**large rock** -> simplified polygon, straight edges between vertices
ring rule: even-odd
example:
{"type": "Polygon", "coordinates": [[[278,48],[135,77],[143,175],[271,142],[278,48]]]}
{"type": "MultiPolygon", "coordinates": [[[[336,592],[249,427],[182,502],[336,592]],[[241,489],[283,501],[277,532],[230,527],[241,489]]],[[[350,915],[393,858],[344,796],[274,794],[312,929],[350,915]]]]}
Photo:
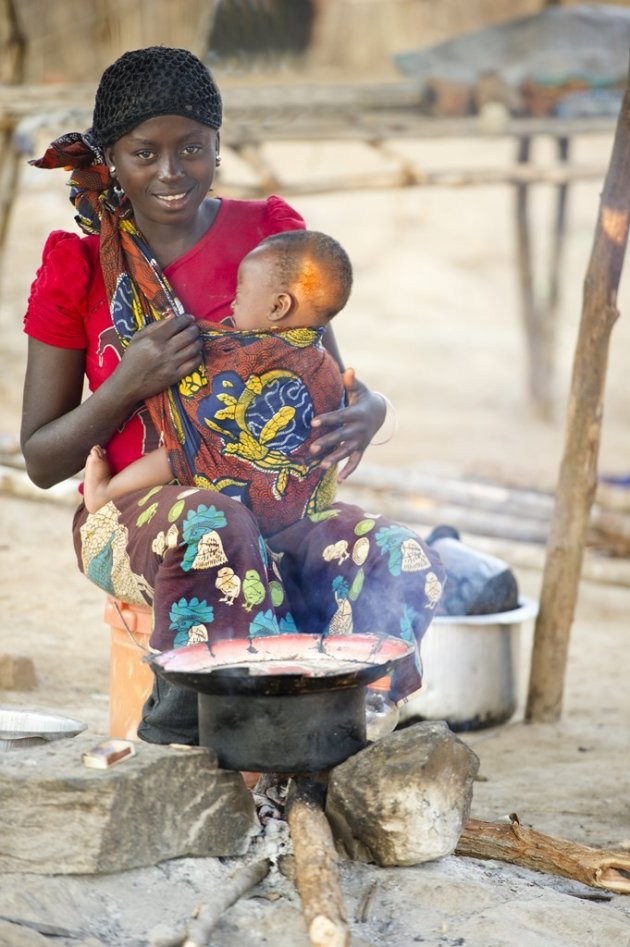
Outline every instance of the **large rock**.
{"type": "Polygon", "coordinates": [[[136,755],[107,770],[87,769],[80,756],[100,739],[89,733],[42,746],[0,754],[0,871],[51,874],[107,873],[156,864],[163,860],[185,856],[233,856],[246,852],[251,836],[258,830],[253,801],[239,774],[218,769],[214,752],[200,748],[175,748],[142,743],[135,744],[136,755]]]}
{"type": "Polygon", "coordinates": [[[391,734],[351,757],[332,771],[329,784],[326,811],[334,832],[352,858],[385,866],[409,866],[443,857],[453,852],[470,811],[473,782],[479,767],[478,757],[440,721],[419,723],[391,734]]]}

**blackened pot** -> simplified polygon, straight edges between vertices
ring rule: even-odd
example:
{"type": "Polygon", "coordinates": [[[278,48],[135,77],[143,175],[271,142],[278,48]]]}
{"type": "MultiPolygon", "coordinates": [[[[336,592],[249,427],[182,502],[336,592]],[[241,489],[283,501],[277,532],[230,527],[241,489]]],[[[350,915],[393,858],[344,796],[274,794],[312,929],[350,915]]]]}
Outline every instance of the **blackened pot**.
{"type": "Polygon", "coordinates": [[[341,763],[366,745],[366,731],[365,686],[354,686],[348,688],[288,695],[231,695],[199,694],[199,744],[216,750],[220,767],[229,769],[284,773],[306,772],[324,770],[341,763]]]}

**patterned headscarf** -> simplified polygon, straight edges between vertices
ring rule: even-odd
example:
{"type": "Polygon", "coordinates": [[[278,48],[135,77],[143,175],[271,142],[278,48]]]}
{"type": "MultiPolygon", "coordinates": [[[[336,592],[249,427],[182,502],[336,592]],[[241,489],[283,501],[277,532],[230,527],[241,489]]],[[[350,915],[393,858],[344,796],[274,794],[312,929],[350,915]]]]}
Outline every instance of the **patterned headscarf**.
{"type": "Polygon", "coordinates": [[[53,142],[42,157],[30,162],[33,166],[49,169],[62,167],[72,172],[69,180],[71,201],[77,210],[76,221],[85,234],[100,234],[100,260],[114,324],[123,345],[127,345],[134,332],[148,323],[172,313],[177,314],[184,311],[135,224],[131,204],[115,185],[100,149],[89,132],[65,134],[53,142]]]}
{"type": "MultiPolygon", "coordinates": [[[[70,171],[70,199],[77,211],[76,221],[84,233],[100,235],[100,261],[113,322],[123,347],[127,346],[137,330],[168,315],[182,315],[184,309],[135,224],[132,207],[128,199],[115,186],[101,150],[89,133],[67,133],[52,143],[41,158],[30,161],[33,166],[48,169],[62,167],[70,171]]],[[[170,424],[181,443],[193,443],[196,438],[181,404],[181,396],[189,393],[191,385],[204,385],[208,378],[202,364],[193,376],[187,376],[166,392],[148,399],[147,405],[157,430],[164,433],[170,424]]]]}

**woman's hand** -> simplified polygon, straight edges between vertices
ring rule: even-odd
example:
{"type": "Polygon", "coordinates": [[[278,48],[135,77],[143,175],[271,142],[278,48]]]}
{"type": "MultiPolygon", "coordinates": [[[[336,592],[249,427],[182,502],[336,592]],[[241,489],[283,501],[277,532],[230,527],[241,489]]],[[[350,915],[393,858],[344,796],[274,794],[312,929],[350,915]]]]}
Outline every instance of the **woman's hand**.
{"type": "Polygon", "coordinates": [[[152,323],[134,334],[124,353],[118,372],[134,386],[137,401],[141,401],[165,390],[196,369],[202,360],[203,345],[198,323],[192,315],[185,314],[178,316],[169,316],[157,322],[152,323]]]}
{"type": "Polygon", "coordinates": [[[124,353],[121,363],[117,370],[118,383],[124,386],[127,392],[133,391],[133,400],[138,402],[165,390],[196,369],[202,360],[203,344],[198,323],[192,315],[185,314],[176,317],[170,316],[149,325],[134,334],[124,353]]]}
{"type": "Polygon", "coordinates": [[[311,452],[322,457],[322,466],[328,468],[347,458],[347,462],[339,473],[338,482],[345,480],[357,467],[365,450],[385,419],[386,405],[382,397],[370,391],[367,387],[357,380],[353,368],[347,368],[342,375],[346,392],[347,406],[339,410],[320,415],[313,419],[312,427],[322,429],[322,434],[310,447],[311,452]]]}

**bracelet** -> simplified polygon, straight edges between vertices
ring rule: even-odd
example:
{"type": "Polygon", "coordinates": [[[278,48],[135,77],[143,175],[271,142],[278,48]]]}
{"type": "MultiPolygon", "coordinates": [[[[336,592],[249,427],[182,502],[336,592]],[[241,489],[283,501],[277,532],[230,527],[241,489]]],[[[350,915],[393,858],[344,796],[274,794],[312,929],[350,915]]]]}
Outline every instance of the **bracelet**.
{"type": "Polygon", "coordinates": [[[370,442],[371,446],[381,446],[389,443],[397,432],[398,428],[398,417],[394,407],[388,397],[379,391],[373,391],[372,393],[378,396],[384,401],[386,408],[386,416],[383,423],[389,418],[391,418],[391,429],[388,433],[382,440],[376,441],[373,440],[370,442]]]}

